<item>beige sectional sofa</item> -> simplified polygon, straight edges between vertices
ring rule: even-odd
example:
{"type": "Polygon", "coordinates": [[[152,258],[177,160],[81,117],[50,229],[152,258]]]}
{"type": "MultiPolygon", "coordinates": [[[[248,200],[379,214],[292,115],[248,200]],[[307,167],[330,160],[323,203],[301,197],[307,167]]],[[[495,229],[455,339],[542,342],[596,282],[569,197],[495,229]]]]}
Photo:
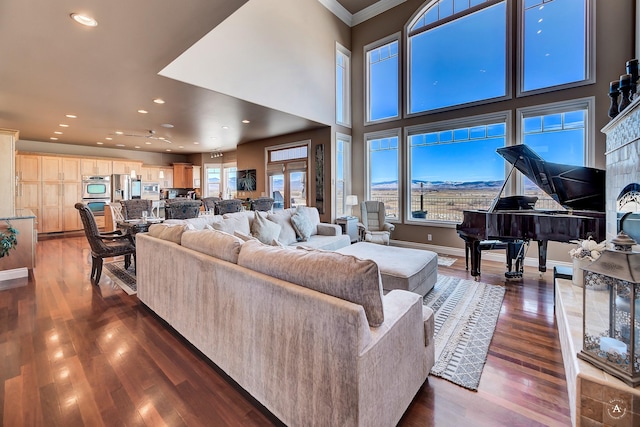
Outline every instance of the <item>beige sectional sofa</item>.
{"type": "Polygon", "coordinates": [[[376,262],[330,251],[307,249],[292,249],[268,245],[252,240],[245,241],[233,235],[216,230],[184,230],[194,225],[177,224],[172,227],[152,226],[149,234],[137,234],[137,276],[138,298],[283,422],[291,426],[391,426],[397,423],[426,379],[434,363],[433,312],[423,305],[421,295],[397,289],[383,295],[379,271],[376,262]]]}
{"type": "MultiPolygon", "coordinates": [[[[260,212],[271,223],[275,223],[280,229],[276,240],[282,245],[296,247],[301,246],[318,249],[335,250],[351,245],[350,237],[342,233],[342,229],[338,224],[321,223],[318,211],[316,207],[301,207],[297,208],[290,208],[269,213],[260,212]],[[300,242],[292,222],[292,218],[298,209],[302,211],[308,219],[310,229],[308,239],[300,242]]],[[[250,236],[255,226],[254,222],[255,216],[255,211],[244,211],[242,212],[220,215],[207,215],[196,218],[183,220],[166,220],[166,224],[188,224],[197,230],[210,227],[233,234],[244,236],[250,236]]],[[[271,240],[263,243],[272,244],[271,240]]]]}

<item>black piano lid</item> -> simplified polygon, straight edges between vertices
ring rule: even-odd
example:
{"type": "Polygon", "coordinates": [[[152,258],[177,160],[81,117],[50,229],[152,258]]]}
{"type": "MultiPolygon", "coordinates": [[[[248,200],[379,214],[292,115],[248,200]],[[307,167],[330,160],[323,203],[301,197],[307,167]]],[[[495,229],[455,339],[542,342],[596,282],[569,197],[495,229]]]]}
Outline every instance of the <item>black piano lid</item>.
{"type": "Polygon", "coordinates": [[[521,144],[497,149],[498,153],[562,206],[568,209],[598,211],[605,212],[605,180],[606,174],[604,170],[586,167],[547,162],[526,145],[521,144]]]}

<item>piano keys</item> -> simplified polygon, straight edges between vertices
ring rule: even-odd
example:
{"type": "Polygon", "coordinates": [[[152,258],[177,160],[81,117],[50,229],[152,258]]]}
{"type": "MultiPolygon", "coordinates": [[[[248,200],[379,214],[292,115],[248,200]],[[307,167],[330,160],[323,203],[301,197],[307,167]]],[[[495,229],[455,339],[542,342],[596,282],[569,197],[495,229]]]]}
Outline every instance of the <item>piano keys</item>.
{"type": "Polygon", "coordinates": [[[465,247],[471,261],[471,275],[478,278],[480,274],[480,262],[482,242],[487,240],[507,243],[507,262],[508,270],[505,274],[507,278],[522,277],[524,261],[524,246],[533,240],[538,243],[539,272],[546,272],[547,241],[568,242],[591,237],[597,241],[604,240],[606,224],[604,208],[605,202],[605,170],[552,163],[544,161],[525,144],[497,149],[498,153],[502,156],[567,210],[563,211],[535,210],[536,197],[520,196],[501,198],[502,189],[489,211],[475,210],[463,211],[463,222],[456,226],[458,234],[465,242],[465,247]]]}

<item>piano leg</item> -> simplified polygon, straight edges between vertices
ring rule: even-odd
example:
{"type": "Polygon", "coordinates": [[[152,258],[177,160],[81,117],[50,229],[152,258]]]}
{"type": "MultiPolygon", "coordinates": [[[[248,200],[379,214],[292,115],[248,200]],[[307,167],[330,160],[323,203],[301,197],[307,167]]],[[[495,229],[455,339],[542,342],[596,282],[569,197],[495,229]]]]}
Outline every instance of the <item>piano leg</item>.
{"type": "Polygon", "coordinates": [[[480,272],[480,261],[481,257],[480,252],[480,241],[475,239],[469,239],[463,238],[465,241],[465,255],[466,269],[469,270],[469,259],[471,263],[471,268],[470,272],[473,277],[477,280],[479,280],[480,272]]]}
{"type": "Polygon", "coordinates": [[[523,273],[524,269],[524,249],[525,241],[513,241],[509,242],[506,250],[507,266],[508,271],[504,273],[506,278],[522,278],[523,273]]]}
{"type": "Polygon", "coordinates": [[[541,277],[546,270],[547,247],[548,241],[544,240],[540,241],[540,240],[537,241],[538,245],[539,265],[539,270],[541,277]]]}

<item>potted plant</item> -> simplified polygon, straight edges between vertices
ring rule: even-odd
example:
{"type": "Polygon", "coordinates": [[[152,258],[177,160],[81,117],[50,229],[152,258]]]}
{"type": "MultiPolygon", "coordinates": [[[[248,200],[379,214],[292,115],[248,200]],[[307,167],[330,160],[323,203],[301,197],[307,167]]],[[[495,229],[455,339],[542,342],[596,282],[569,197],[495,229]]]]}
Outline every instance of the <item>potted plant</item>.
{"type": "Polygon", "coordinates": [[[7,230],[8,234],[0,232],[0,258],[5,257],[3,256],[8,256],[11,249],[14,249],[17,244],[17,240],[16,236],[19,232],[14,228],[12,227],[8,220],[7,222],[8,227],[7,230]]]}
{"type": "Polygon", "coordinates": [[[573,262],[573,274],[572,281],[574,285],[583,287],[583,268],[587,266],[592,262],[599,258],[601,254],[606,248],[606,240],[598,243],[590,237],[579,242],[577,246],[569,251],[571,257],[573,262]]]}

